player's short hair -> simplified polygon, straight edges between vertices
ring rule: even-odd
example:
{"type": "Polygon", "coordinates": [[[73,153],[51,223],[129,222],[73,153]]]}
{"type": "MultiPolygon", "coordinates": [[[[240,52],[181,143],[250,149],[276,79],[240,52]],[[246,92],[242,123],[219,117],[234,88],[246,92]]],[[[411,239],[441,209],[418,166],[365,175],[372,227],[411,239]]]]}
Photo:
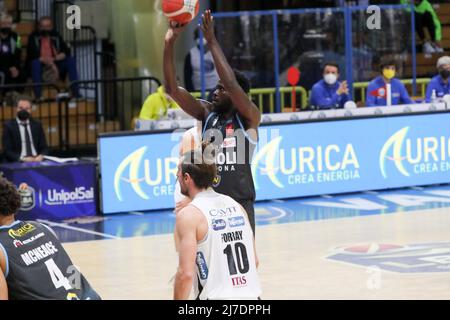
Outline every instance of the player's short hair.
{"type": "Polygon", "coordinates": [[[340,73],[340,69],[338,64],[334,62],[328,62],[323,65],[322,73],[324,73],[327,66],[329,66],[336,67],[338,72],[339,73],[340,73]]]}
{"type": "Polygon", "coordinates": [[[10,182],[4,178],[0,177],[0,216],[7,216],[14,215],[18,211],[21,206],[20,196],[15,186],[10,182]]]}
{"type": "Polygon", "coordinates": [[[248,95],[251,89],[251,83],[247,76],[246,76],[241,72],[239,70],[233,69],[236,79],[239,84],[243,90],[248,95]]]}
{"type": "Polygon", "coordinates": [[[213,186],[214,180],[217,175],[217,171],[216,164],[214,159],[215,155],[214,148],[211,149],[213,152],[208,155],[212,158],[206,157],[207,151],[205,151],[209,144],[203,143],[201,148],[197,148],[186,153],[182,156],[181,171],[182,175],[189,174],[192,179],[197,187],[201,189],[207,189],[213,186]]]}
{"type": "Polygon", "coordinates": [[[395,66],[397,69],[397,65],[396,61],[390,58],[386,58],[388,59],[382,59],[380,62],[380,71],[382,71],[385,67],[390,66],[395,66]]]}

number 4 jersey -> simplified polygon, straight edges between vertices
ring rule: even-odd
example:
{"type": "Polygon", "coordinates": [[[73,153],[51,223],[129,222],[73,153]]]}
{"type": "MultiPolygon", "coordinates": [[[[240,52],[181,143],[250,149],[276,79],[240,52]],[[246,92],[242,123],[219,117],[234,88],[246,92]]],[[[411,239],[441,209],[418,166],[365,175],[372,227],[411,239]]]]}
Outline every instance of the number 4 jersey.
{"type": "Polygon", "coordinates": [[[5,277],[7,282],[9,299],[14,300],[96,300],[101,299],[84,277],[73,264],[71,260],[52,230],[46,226],[38,223],[17,221],[11,225],[0,228],[0,247],[6,258],[6,271],[5,277]]]}
{"type": "Polygon", "coordinates": [[[230,197],[216,193],[212,189],[197,195],[191,205],[199,209],[208,221],[208,232],[204,240],[198,243],[198,250],[196,259],[197,269],[197,279],[194,284],[196,297],[201,300],[214,299],[224,300],[229,299],[259,299],[261,292],[259,278],[257,273],[253,234],[245,213],[238,203],[230,197]]]}

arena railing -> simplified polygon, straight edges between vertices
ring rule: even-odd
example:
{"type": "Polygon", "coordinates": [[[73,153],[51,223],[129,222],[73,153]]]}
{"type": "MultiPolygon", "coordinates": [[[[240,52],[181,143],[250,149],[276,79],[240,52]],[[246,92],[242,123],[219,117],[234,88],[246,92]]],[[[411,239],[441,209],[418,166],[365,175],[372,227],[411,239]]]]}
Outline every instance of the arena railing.
{"type": "MultiPolygon", "coordinates": [[[[398,60],[399,72],[412,79],[412,95],[416,97],[417,83],[415,20],[413,7],[406,5],[379,5],[379,18],[366,10],[368,6],[330,8],[231,12],[215,13],[217,37],[223,48],[225,55],[233,67],[245,73],[252,81],[255,88],[276,88],[275,99],[275,112],[283,112],[281,88],[287,84],[287,70],[292,66],[300,68],[301,74],[300,81],[297,85],[309,91],[314,83],[321,79],[323,62],[336,62],[340,67],[341,79],[347,80],[352,96],[354,83],[370,81],[378,69],[377,65],[382,58],[392,58],[398,60]]],[[[201,68],[205,67],[203,42],[200,40],[201,68]]],[[[206,97],[206,80],[202,75],[202,97],[206,97]]]]}
{"type": "Polygon", "coordinates": [[[139,78],[121,78],[102,80],[78,81],[65,86],[58,86],[54,84],[44,84],[4,85],[0,87],[3,104],[0,111],[0,135],[2,134],[5,121],[17,118],[15,105],[18,97],[23,95],[33,98],[35,86],[41,86],[43,91],[42,99],[33,101],[32,117],[42,123],[49,147],[53,154],[61,155],[70,154],[95,154],[97,146],[97,137],[99,133],[122,131],[132,129],[132,118],[138,116],[144,102],[149,95],[157,90],[161,83],[158,79],[151,77],[143,77],[139,78]],[[75,87],[79,88],[81,98],[73,99],[69,94],[75,87]]]}
{"type": "MultiPolygon", "coordinates": [[[[250,90],[250,96],[255,102],[260,109],[262,113],[275,113],[276,106],[275,104],[277,89],[275,88],[259,88],[250,90]]],[[[282,87],[278,89],[281,94],[281,110],[284,112],[292,112],[292,87],[282,87]]],[[[309,105],[310,92],[303,87],[296,87],[295,92],[299,97],[296,110],[307,110],[309,105]]],[[[353,97],[357,96],[361,98],[356,102],[364,104],[366,100],[366,93],[369,82],[358,82],[353,84],[353,97]]],[[[426,93],[426,88],[431,79],[429,78],[416,78],[416,83],[419,88],[418,94],[416,97],[424,98],[426,93]]],[[[400,81],[407,86],[413,87],[414,79],[405,79],[400,81]]],[[[195,92],[191,94],[197,98],[202,98],[202,92],[195,92]]]]}
{"type": "Polygon", "coordinates": [[[98,133],[122,131],[132,129],[132,120],[139,115],[141,109],[147,97],[158,89],[161,83],[157,78],[151,77],[138,77],[136,78],[122,78],[95,80],[80,81],[74,82],[69,85],[70,90],[78,86],[80,93],[83,98],[76,101],[69,99],[64,99],[65,121],[69,125],[65,127],[63,150],[84,149],[91,148],[96,146],[98,133]]]}

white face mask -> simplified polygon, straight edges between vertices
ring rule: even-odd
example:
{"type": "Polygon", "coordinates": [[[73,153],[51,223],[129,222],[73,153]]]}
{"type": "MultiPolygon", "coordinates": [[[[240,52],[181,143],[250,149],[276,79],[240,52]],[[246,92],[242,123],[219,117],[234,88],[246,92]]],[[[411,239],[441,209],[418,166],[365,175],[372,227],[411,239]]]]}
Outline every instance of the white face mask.
{"type": "Polygon", "coordinates": [[[338,79],[336,74],[329,73],[324,76],[324,80],[327,84],[332,85],[333,85],[337,82],[337,78],[338,79]]]}
{"type": "MultiPolygon", "coordinates": [[[[203,39],[203,46],[207,46],[208,43],[206,39],[204,37],[203,39]]],[[[200,39],[197,39],[196,42],[197,42],[197,46],[200,47],[200,39]]]]}

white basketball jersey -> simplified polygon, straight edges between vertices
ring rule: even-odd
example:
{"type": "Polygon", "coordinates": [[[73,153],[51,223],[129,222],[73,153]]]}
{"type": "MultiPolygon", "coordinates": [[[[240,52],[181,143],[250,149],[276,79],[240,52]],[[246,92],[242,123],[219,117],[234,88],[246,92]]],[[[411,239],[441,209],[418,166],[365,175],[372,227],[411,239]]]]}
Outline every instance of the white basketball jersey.
{"type": "Polygon", "coordinates": [[[204,240],[198,244],[198,250],[196,259],[197,271],[197,278],[194,282],[195,296],[199,300],[258,299],[261,294],[261,289],[256,267],[256,261],[254,249],[254,242],[252,230],[246,218],[246,214],[235,200],[227,196],[219,194],[211,189],[196,196],[191,204],[202,212],[208,222],[208,232],[204,240]]]}

